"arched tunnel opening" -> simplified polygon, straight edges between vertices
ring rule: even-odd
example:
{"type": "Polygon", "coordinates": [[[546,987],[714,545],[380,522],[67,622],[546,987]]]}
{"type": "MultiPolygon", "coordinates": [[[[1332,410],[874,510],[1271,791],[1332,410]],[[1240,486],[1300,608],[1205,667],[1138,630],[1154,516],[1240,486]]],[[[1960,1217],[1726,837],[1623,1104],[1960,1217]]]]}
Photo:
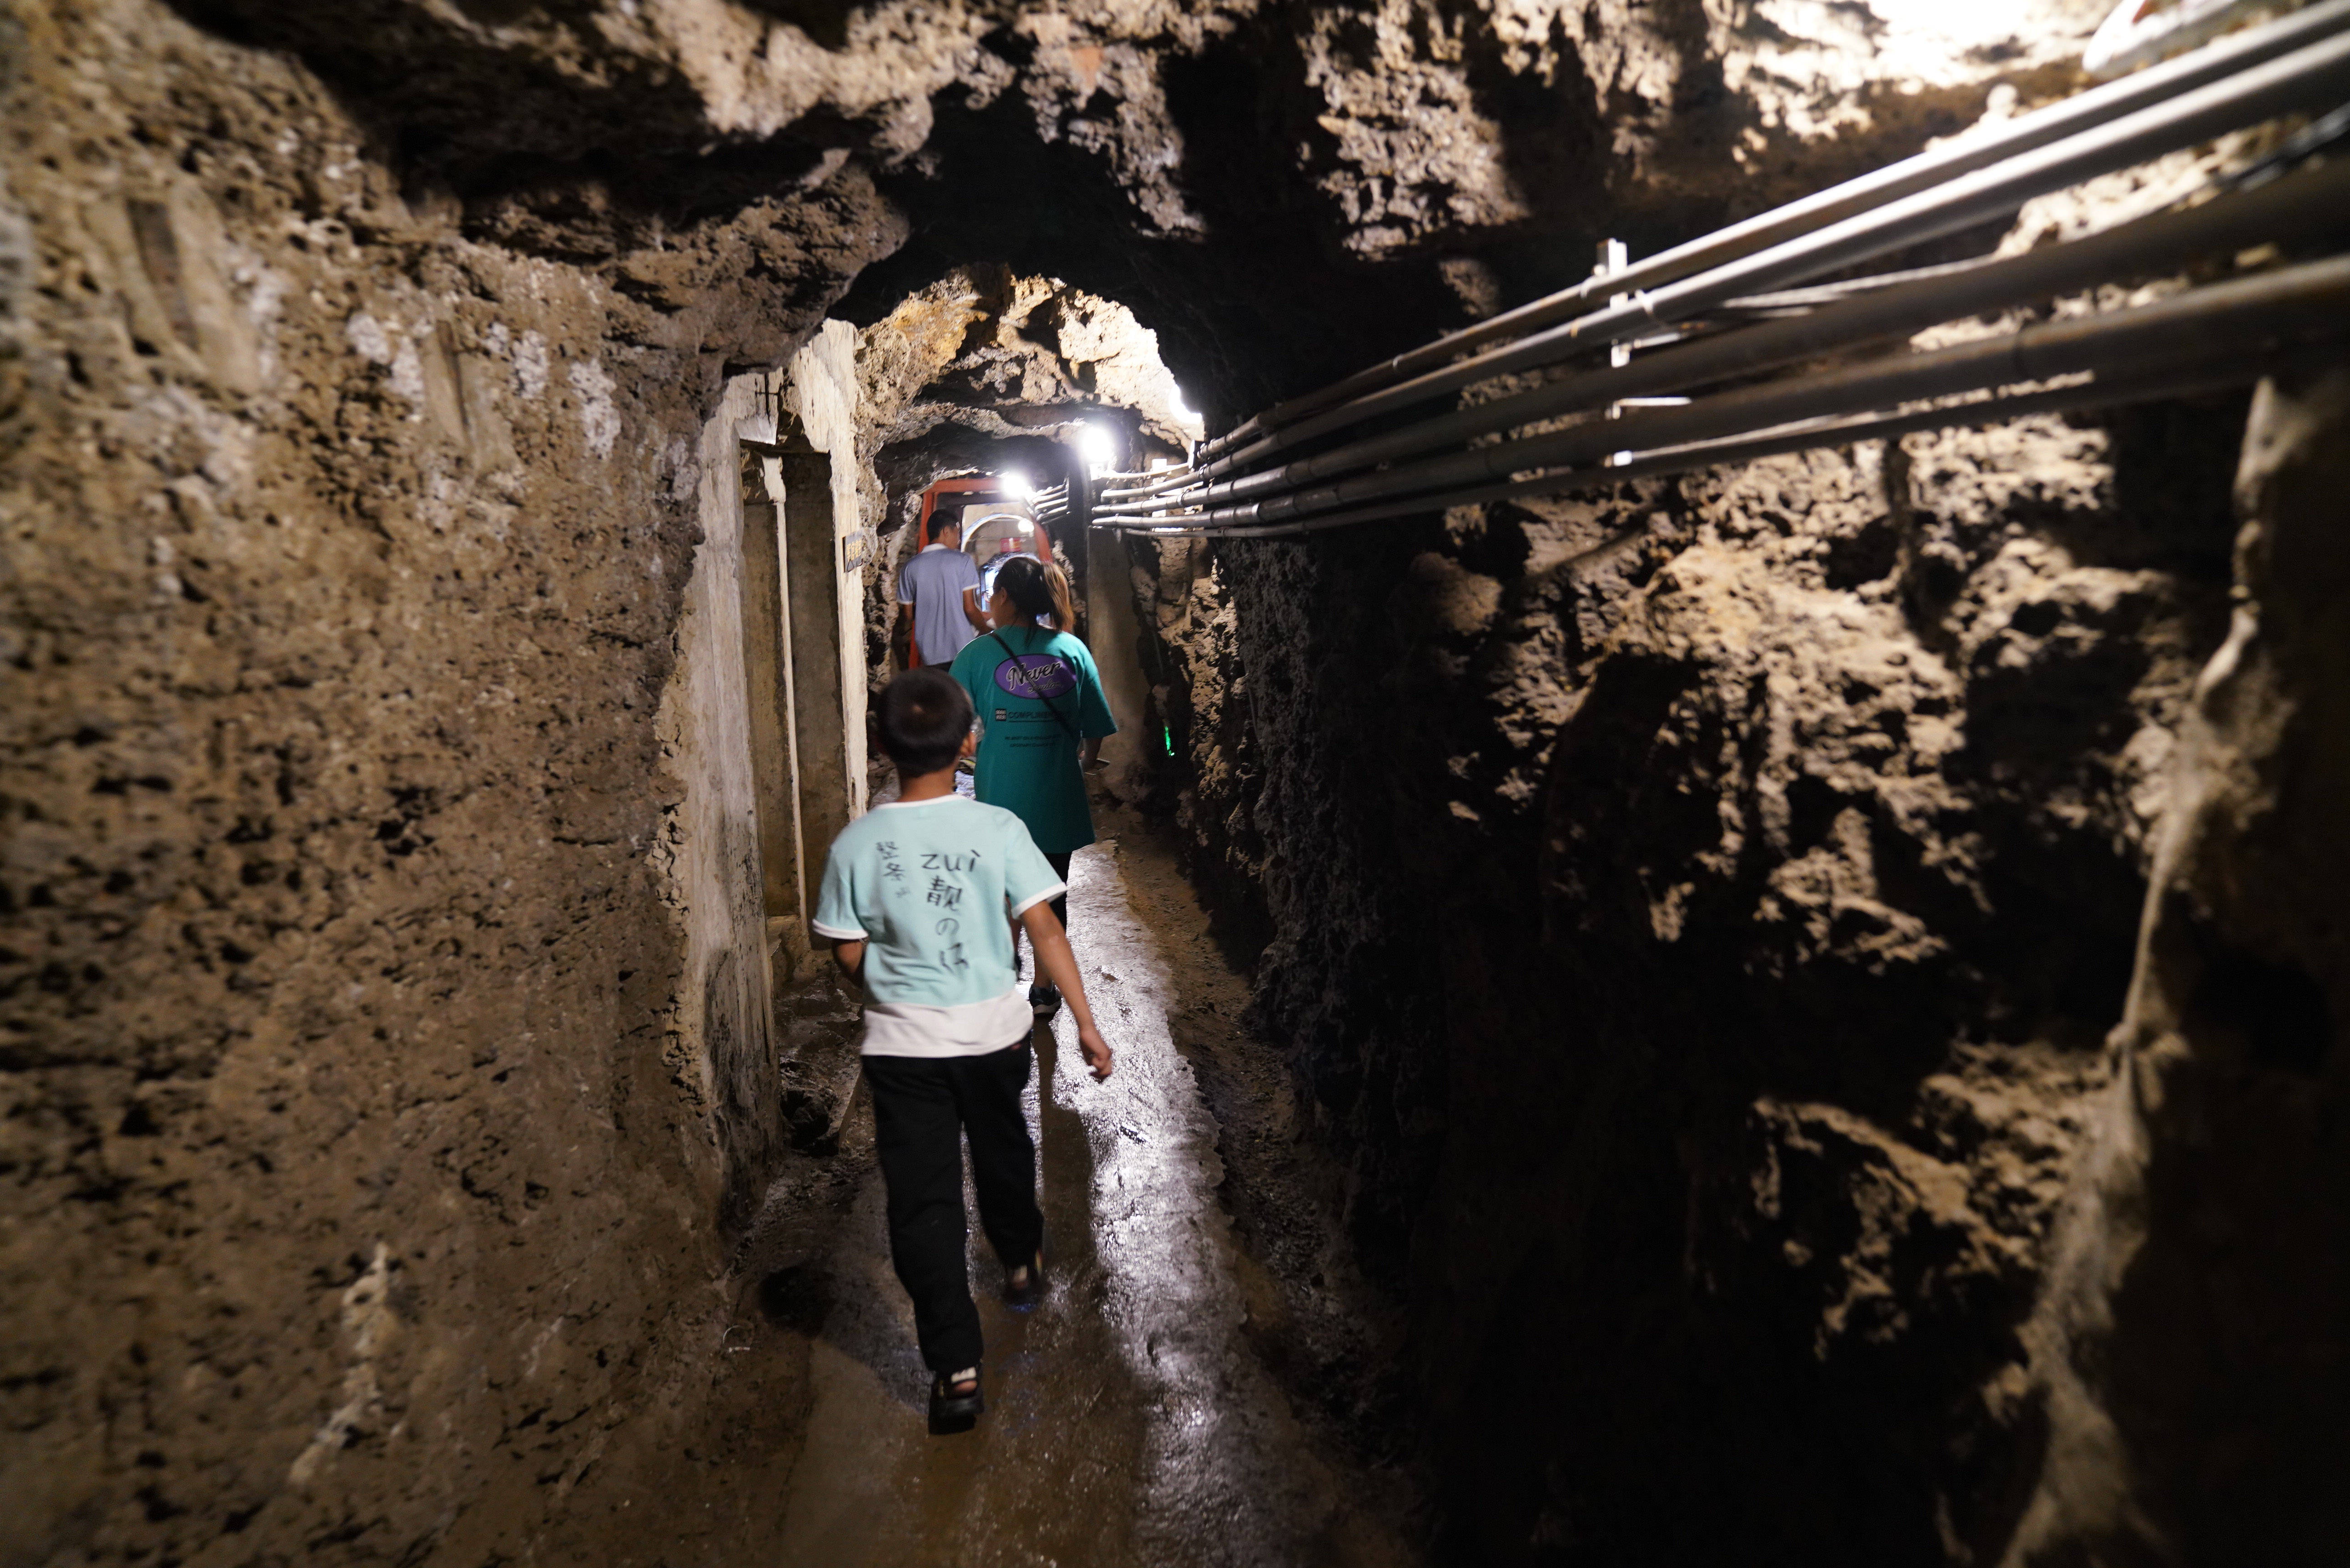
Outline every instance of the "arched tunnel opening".
{"type": "Polygon", "coordinates": [[[2337,1022],[2350,1007],[2350,561],[2340,525],[2350,433],[2350,3],[1490,0],[1051,7],[951,0],[47,0],[0,19],[0,1563],[1196,1564],[2313,1568],[2350,1559],[2350,1176],[2337,1022]],[[973,720],[939,750],[907,692],[973,720]]]}

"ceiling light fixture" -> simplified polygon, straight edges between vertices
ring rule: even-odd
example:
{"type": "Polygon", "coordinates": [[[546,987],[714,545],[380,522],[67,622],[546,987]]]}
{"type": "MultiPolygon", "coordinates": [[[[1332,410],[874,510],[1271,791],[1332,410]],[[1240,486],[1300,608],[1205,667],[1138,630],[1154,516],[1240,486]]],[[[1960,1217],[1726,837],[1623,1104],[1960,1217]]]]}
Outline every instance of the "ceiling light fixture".
{"type": "Polygon", "coordinates": [[[1108,427],[1101,424],[1088,423],[1081,427],[1077,438],[1078,450],[1091,474],[1099,475],[1114,471],[1118,458],[1118,443],[1115,432],[1108,427]]]}

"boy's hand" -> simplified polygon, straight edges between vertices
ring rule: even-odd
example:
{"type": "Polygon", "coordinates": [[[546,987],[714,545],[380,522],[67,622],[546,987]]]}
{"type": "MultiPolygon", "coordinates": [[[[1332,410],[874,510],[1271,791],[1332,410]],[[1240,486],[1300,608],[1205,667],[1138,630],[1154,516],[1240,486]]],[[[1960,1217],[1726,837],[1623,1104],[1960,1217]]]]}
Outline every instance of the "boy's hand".
{"type": "Polygon", "coordinates": [[[1113,1068],[1113,1053],[1097,1029],[1090,1025],[1081,1025],[1077,1032],[1079,1048],[1092,1076],[1098,1082],[1110,1077],[1113,1068]]]}

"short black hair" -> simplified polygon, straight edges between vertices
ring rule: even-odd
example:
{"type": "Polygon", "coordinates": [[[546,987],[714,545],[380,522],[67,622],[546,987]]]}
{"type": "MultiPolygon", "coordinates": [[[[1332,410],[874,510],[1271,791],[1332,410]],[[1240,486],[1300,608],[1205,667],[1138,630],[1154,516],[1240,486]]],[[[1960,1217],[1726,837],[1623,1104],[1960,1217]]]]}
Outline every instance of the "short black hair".
{"type": "Polygon", "coordinates": [[[896,765],[901,778],[935,773],[954,763],[976,718],[971,701],[963,687],[941,670],[927,668],[900,673],[891,680],[882,695],[879,711],[881,746],[896,765]]]}

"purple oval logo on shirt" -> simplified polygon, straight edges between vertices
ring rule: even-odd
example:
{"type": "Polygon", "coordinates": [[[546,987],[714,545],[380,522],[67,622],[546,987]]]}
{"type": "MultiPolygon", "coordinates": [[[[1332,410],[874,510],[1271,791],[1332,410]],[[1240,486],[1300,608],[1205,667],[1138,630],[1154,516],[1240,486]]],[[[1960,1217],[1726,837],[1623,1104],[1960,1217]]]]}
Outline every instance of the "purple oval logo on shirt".
{"type": "Polygon", "coordinates": [[[1047,655],[1024,655],[1020,660],[1005,659],[998,663],[993,675],[994,684],[1011,696],[1044,700],[1066,695],[1076,688],[1077,677],[1070,664],[1056,656],[1047,655]]]}

